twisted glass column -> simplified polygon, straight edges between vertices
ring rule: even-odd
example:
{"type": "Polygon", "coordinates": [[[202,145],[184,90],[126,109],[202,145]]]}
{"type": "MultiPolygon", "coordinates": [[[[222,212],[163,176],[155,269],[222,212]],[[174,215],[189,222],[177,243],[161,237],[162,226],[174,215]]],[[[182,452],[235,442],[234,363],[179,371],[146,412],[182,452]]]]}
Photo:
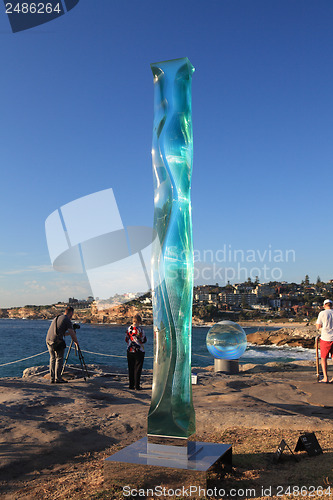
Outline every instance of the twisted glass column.
{"type": "Polygon", "coordinates": [[[193,255],[190,189],[193,156],[192,149],[193,142],[191,112],[191,82],[194,69],[188,58],[183,58],[151,64],[154,80],[155,97],[154,112],[153,145],[152,150],[154,182],[154,229],[157,235],[153,248],[152,265],[154,336],[154,360],[152,398],[148,419],[148,435],[177,437],[186,438],[195,433],[195,414],[192,399],[191,370],[191,341],[193,286],[193,255]]]}

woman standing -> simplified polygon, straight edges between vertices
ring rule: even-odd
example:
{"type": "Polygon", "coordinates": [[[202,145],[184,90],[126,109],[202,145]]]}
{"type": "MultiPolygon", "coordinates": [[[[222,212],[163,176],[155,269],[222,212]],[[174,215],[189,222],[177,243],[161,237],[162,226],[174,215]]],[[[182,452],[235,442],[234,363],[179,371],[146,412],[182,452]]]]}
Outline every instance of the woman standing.
{"type": "Polygon", "coordinates": [[[142,322],[141,316],[137,313],[133,318],[131,326],[127,329],[125,340],[127,344],[127,354],[129,378],[129,389],[141,390],[140,383],[140,379],[145,355],[144,348],[144,343],[146,343],[147,339],[141,327],[139,326],[142,322]]]}

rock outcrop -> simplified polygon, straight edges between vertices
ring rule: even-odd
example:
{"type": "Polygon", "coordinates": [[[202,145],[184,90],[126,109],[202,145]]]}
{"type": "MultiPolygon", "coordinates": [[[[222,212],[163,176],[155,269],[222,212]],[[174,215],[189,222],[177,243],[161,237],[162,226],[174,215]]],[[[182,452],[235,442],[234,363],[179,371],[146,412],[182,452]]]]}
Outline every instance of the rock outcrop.
{"type": "Polygon", "coordinates": [[[293,328],[285,328],[275,331],[258,331],[247,335],[247,339],[249,343],[257,345],[269,345],[293,347],[314,348],[315,346],[315,340],[318,333],[317,332],[314,325],[309,325],[305,327],[293,328]]]}
{"type": "Polygon", "coordinates": [[[91,309],[91,316],[89,319],[91,323],[103,323],[126,324],[130,324],[134,315],[138,313],[142,316],[143,324],[152,324],[152,309],[146,308],[138,308],[130,304],[126,304],[116,305],[112,307],[106,308],[99,308],[94,304],[91,309]]]}

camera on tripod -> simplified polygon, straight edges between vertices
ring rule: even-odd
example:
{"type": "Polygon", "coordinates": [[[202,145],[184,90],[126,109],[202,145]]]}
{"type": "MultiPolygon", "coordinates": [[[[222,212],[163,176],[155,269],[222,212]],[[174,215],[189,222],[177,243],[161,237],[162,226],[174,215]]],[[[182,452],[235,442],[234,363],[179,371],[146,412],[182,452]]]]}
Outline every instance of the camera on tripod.
{"type": "MultiPolygon", "coordinates": [[[[75,344],[74,348],[75,350],[75,355],[78,354],[79,359],[81,366],[82,371],[84,380],[86,380],[86,376],[90,377],[83,355],[79,346],[75,344]]],[[[71,351],[73,344],[73,339],[71,339],[71,342],[67,352],[67,355],[64,362],[62,369],[61,375],[63,374],[66,366],[70,351],[71,351]]],[[[73,322],[72,327],[75,332],[76,330],[80,329],[80,325],[78,323],[74,323],[73,322]]]]}

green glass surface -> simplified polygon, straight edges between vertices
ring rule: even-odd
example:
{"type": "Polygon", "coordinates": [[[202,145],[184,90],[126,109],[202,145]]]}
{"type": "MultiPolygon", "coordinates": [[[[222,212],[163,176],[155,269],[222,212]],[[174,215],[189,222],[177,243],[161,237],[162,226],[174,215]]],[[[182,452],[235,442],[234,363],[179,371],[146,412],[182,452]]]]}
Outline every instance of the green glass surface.
{"type": "Polygon", "coordinates": [[[152,153],[154,184],[154,229],[157,235],[154,243],[152,263],[154,337],[154,360],[152,398],[148,419],[148,434],[161,436],[188,437],[195,432],[195,414],[192,399],[191,370],[191,341],[193,286],[193,251],[190,192],[191,184],[193,147],[191,100],[191,82],[194,69],[188,58],[184,58],[151,64],[154,80],[154,120],[152,153]]]}

